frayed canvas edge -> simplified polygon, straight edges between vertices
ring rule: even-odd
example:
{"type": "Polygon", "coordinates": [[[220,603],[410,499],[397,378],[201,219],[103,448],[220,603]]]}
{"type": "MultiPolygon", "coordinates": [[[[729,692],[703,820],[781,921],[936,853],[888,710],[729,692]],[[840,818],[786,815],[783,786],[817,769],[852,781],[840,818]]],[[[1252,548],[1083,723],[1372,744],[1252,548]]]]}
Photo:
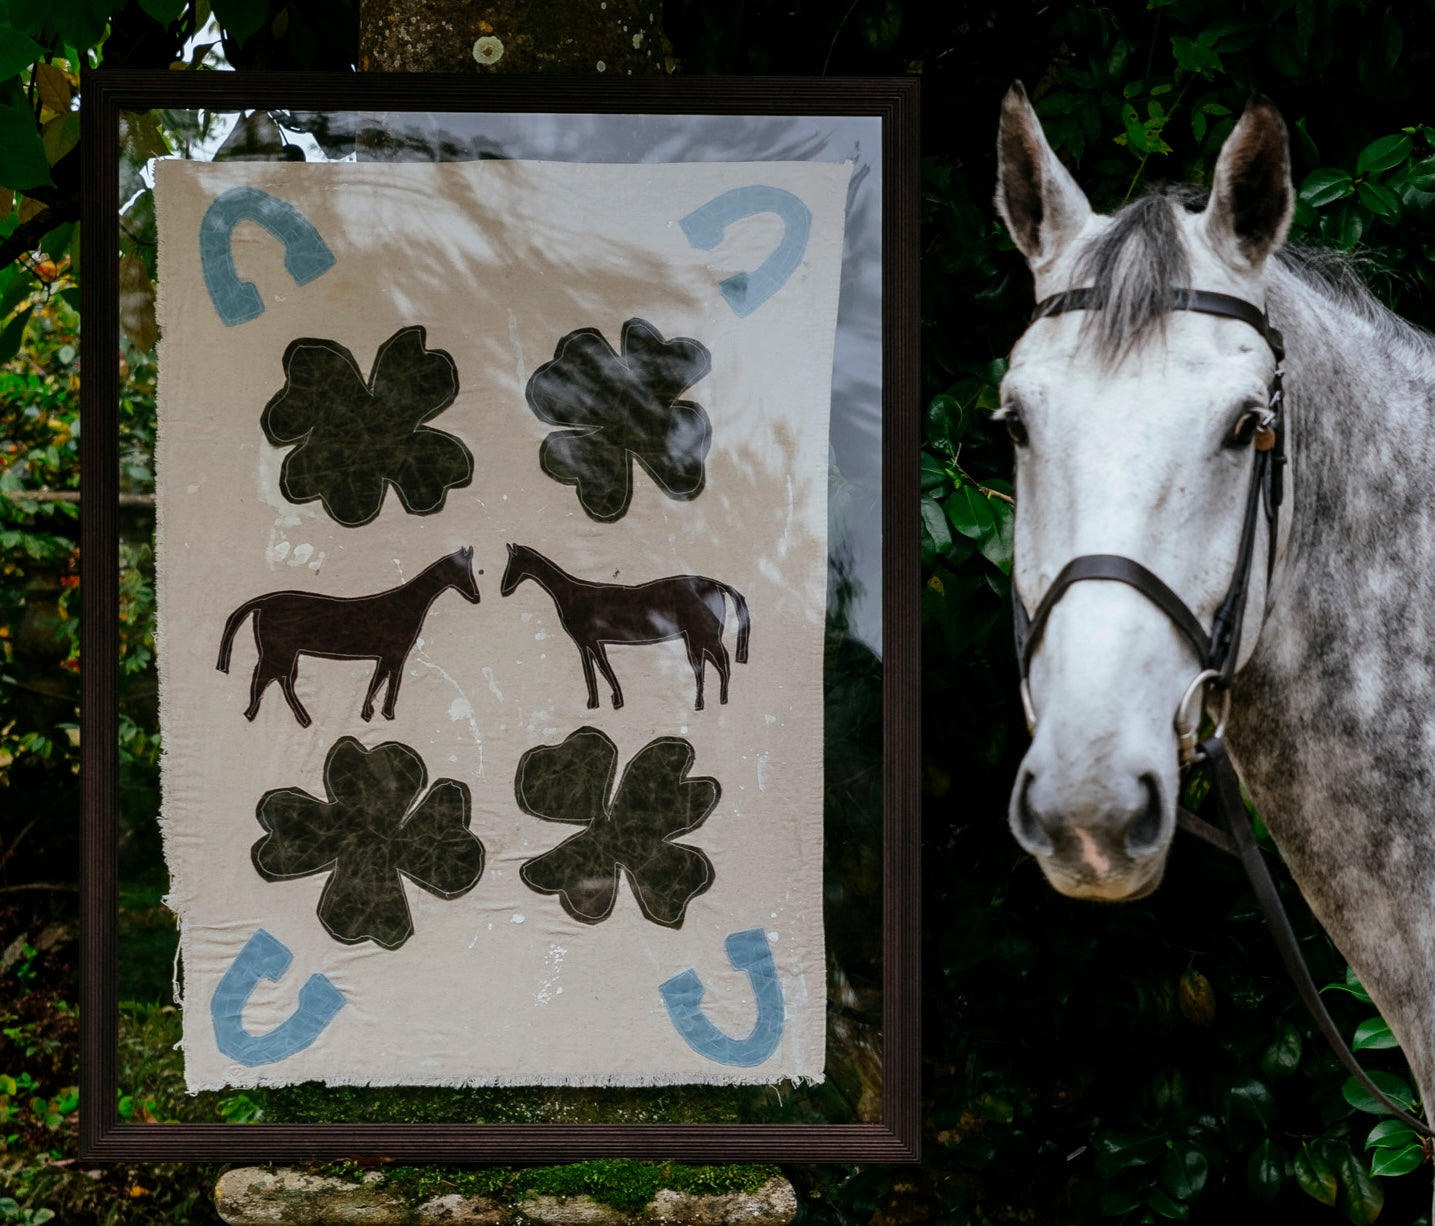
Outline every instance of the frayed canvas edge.
{"type": "MultiPolygon", "coordinates": [[[[165,276],[167,236],[172,210],[168,193],[161,191],[161,181],[173,177],[179,158],[160,158],[155,165],[154,201],[156,232],[156,318],[160,325],[155,357],[157,367],[154,484],[155,495],[154,546],[156,563],[154,645],[157,680],[157,707],[160,732],[158,768],[160,800],[157,817],[168,888],[161,901],[176,917],[178,932],[172,979],[173,1003],[183,1011],[184,917],[173,892],[174,880],[170,865],[175,864],[171,812],[172,768],[164,732],[169,668],[164,645],[168,622],[165,591],[168,581],[164,510],[169,476],[162,462],[166,406],[172,395],[163,357],[166,346],[167,290],[169,278],[165,276]]],[[[182,1051],[186,1043],[182,1037],[174,1048],[182,1051]]]]}
{"type": "MultiPolygon", "coordinates": [[[[370,1088],[421,1087],[458,1090],[521,1088],[594,1088],[639,1089],[685,1085],[706,1086],[794,1086],[798,1088],[820,1086],[826,1082],[825,1072],[791,1074],[774,1077],[770,1071],[733,1069],[731,1076],[699,1078],[690,1073],[618,1074],[585,1074],[541,1079],[523,1075],[425,1080],[421,1081],[409,1078],[357,1077],[313,1078],[329,1088],[370,1088]]],[[[186,1081],[186,1091],[190,1096],[210,1091],[283,1088],[307,1083],[289,1078],[258,1077],[254,1079],[186,1081]]]]}

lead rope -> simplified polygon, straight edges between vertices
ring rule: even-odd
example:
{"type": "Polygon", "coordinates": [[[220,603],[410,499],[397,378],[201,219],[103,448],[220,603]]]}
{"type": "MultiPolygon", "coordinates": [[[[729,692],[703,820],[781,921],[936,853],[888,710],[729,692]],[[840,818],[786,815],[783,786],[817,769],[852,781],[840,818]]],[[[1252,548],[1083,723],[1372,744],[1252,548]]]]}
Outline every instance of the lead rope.
{"type": "Polygon", "coordinates": [[[1178,812],[1181,826],[1239,857],[1264,913],[1274,941],[1298,993],[1335,1054],[1352,1076],[1400,1121],[1426,1139],[1427,1156],[1435,1130],[1390,1099],[1369,1077],[1349,1048],[1325,1006],[1302,955],[1294,933],[1246,815],[1235,768],[1220,738],[1214,736],[1199,743],[1200,761],[1205,768],[1221,815],[1229,830],[1228,836],[1183,809],[1178,812]]]}

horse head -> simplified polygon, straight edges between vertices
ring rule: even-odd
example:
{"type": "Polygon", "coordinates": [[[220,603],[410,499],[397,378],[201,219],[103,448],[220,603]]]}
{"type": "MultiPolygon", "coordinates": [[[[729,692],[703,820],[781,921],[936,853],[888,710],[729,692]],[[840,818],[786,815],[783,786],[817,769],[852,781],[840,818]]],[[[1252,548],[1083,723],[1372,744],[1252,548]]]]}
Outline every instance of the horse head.
{"type": "MultiPolygon", "coordinates": [[[[1048,143],[1019,83],[1004,99],[1000,126],[997,206],[1034,276],[1037,302],[1085,288],[1033,322],[1012,352],[1000,410],[1016,451],[1015,593],[1024,615],[1034,618],[1023,692],[1034,734],[1013,789],[1008,818],[1015,836],[1063,894],[1112,900],[1141,897],[1159,884],[1174,831],[1179,788],[1178,707],[1200,720],[1198,676],[1208,667],[1193,636],[1150,590],[1105,566],[1082,582],[1055,582],[1072,559],[1129,559],[1169,588],[1201,627],[1209,628],[1229,593],[1243,543],[1243,511],[1252,499],[1256,436],[1269,428],[1278,336],[1263,327],[1265,263],[1283,241],[1292,209],[1287,136],[1281,117],[1265,99],[1253,99],[1221,150],[1208,200],[1179,192],[1153,193],[1108,216],[1097,214],[1048,143]],[[1207,301],[1251,303],[1253,319],[1189,305],[1203,290],[1207,301]]],[[[1256,532],[1235,668],[1244,663],[1256,641],[1265,601],[1267,540],[1256,532]]]]}
{"type": "Polygon", "coordinates": [[[479,603],[480,595],[472,567],[474,546],[461,547],[451,558],[459,572],[459,577],[452,584],[462,597],[470,603],[479,603]]]}
{"type": "Polygon", "coordinates": [[[500,583],[500,596],[505,597],[511,594],[516,587],[528,574],[524,569],[524,559],[526,555],[526,548],[508,542],[507,547],[508,561],[500,583]]]}

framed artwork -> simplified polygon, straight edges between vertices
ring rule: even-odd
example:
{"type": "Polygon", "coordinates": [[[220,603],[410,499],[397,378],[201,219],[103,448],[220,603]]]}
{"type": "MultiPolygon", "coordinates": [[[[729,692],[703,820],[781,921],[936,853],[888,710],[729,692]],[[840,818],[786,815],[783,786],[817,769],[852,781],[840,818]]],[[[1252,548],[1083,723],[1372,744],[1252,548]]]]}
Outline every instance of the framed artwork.
{"type": "Polygon", "coordinates": [[[454,1161],[606,1156],[913,1161],[918,1145],[916,90],[914,81],[568,80],[96,72],[85,80],[84,796],[83,1151],[87,1158],[403,1156],[454,1161]],[[122,450],[117,328],[155,287],[158,331],[152,541],[161,764],[159,814],[130,812],[115,728],[131,719],[118,678],[122,450]],[[187,1094],[174,1119],[137,1122],[120,1111],[139,1000],[127,904],[156,879],[173,926],[175,1068],[187,1094]]]}

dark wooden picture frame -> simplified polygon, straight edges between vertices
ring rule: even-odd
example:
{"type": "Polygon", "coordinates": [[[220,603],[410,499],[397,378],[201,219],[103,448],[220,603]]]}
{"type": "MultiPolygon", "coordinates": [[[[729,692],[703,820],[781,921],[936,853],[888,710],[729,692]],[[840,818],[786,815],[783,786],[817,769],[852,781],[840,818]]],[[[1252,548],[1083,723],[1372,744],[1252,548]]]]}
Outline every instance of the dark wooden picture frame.
{"type": "Polygon", "coordinates": [[[80,1155],[83,1160],[315,1159],[375,1155],[409,1161],[529,1161],[608,1157],[724,1160],[910,1162],[918,1158],[920,1133],[919,1006],[918,460],[917,80],[660,78],[618,81],[451,76],[93,72],[84,79],[83,455],[82,910],[80,1155]],[[157,108],[238,111],[484,112],[612,115],[861,116],[881,123],[881,907],[881,1119],[873,1123],[322,1124],[122,1123],[118,1113],[118,937],[119,481],[117,332],[119,315],[120,125],[123,114],[157,108]]]}

